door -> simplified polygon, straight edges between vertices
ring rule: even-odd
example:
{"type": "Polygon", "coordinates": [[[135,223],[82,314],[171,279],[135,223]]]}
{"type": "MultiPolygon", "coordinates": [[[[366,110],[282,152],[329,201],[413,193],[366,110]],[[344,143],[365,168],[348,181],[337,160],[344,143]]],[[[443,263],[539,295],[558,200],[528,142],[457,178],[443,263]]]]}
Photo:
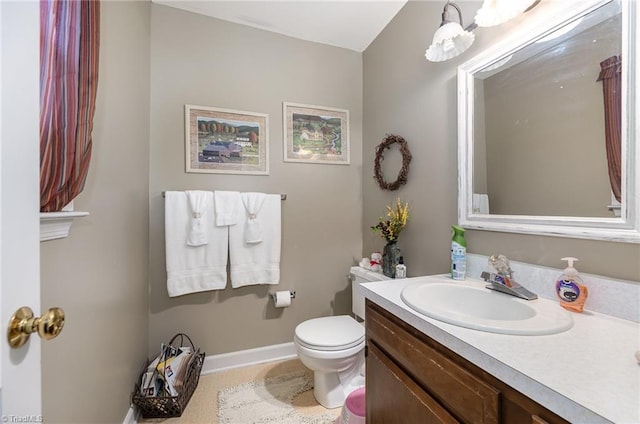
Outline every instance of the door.
{"type": "Polygon", "coordinates": [[[17,349],[10,348],[7,339],[7,325],[14,312],[22,306],[29,306],[36,315],[40,315],[39,195],[39,1],[13,1],[1,0],[0,5],[0,329],[0,383],[0,416],[3,422],[40,422],[42,398],[41,389],[40,338],[32,335],[25,345],[17,349]]]}

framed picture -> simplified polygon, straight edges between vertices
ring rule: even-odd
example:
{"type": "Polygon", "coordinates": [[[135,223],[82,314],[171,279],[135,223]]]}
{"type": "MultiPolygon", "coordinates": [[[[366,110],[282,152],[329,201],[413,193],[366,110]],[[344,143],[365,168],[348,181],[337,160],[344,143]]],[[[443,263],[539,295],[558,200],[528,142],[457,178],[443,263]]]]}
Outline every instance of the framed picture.
{"type": "Polygon", "coordinates": [[[349,110],[284,102],[283,106],[284,136],[284,162],[301,162],[323,164],[341,164],[348,165],[350,161],[349,126],[349,110]]]}
{"type": "Polygon", "coordinates": [[[185,125],[186,173],[215,173],[269,175],[268,154],[269,150],[268,141],[268,114],[200,106],[185,105],[185,125]]]}

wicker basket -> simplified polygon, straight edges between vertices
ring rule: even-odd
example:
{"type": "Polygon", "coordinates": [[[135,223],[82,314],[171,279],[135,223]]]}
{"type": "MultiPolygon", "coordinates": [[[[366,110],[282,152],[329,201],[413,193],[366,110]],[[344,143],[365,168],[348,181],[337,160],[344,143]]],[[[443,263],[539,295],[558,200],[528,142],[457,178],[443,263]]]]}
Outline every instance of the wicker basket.
{"type": "Polygon", "coordinates": [[[140,410],[143,418],[157,418],[180,417],[184,411],[190,399],[198,384],[201,370],[204,362],[205,353],[195,349],[193,342],[186,334],[177,333],[168,344],[172,346],[183,347],[185,339],[189,342],[193,353],[188,363],[184,383],[182,389],[177,396],[158,396],[148,397],[140,395],[140,384],[144,373],[145,373],[150,362],[147,363],[139,377],[132,394],[132,401],[140,410]]]}

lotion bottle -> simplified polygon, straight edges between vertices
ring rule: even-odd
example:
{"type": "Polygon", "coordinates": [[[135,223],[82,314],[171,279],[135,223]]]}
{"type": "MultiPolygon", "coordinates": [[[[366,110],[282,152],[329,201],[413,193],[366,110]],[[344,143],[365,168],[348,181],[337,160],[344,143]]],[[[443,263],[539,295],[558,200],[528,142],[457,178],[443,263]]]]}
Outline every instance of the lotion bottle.
{"type": "Polygon", "coordinates": [[[563,273],[556,281],[556,291],[562,307],[570,311],[582,313],[588,295],[588,289],[583,283],[582,279],[573,265],[574,261],[578,261],[578,259],[571,257],[567,257],[560,259],[569,262],[563,273]]]}
{"type": "Polygon", "coordinates": [[[395,279],[399,279],[406,278],[406,265],[404,264],[404,260],[402,256],[399,258],[399,262],[396,266],[395,271],[395,279]]]}

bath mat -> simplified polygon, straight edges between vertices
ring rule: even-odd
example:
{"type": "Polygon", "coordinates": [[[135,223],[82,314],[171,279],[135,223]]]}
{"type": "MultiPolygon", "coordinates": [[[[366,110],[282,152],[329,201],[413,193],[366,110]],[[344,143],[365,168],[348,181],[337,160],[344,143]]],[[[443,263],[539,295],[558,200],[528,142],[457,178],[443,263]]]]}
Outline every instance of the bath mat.
{"type": "Polygon", "coordinates": [[[296,396],[313,388],[312,373],[302,370],[257,381],[251,382],[228,388],[218,392],[218,423],[223,424],[264,424],[268,423],[287,424],[329,424],[334,422],[336,415],[329,412],[318,415],[305,415],[294,408],[293,401],[296,396]]]}

